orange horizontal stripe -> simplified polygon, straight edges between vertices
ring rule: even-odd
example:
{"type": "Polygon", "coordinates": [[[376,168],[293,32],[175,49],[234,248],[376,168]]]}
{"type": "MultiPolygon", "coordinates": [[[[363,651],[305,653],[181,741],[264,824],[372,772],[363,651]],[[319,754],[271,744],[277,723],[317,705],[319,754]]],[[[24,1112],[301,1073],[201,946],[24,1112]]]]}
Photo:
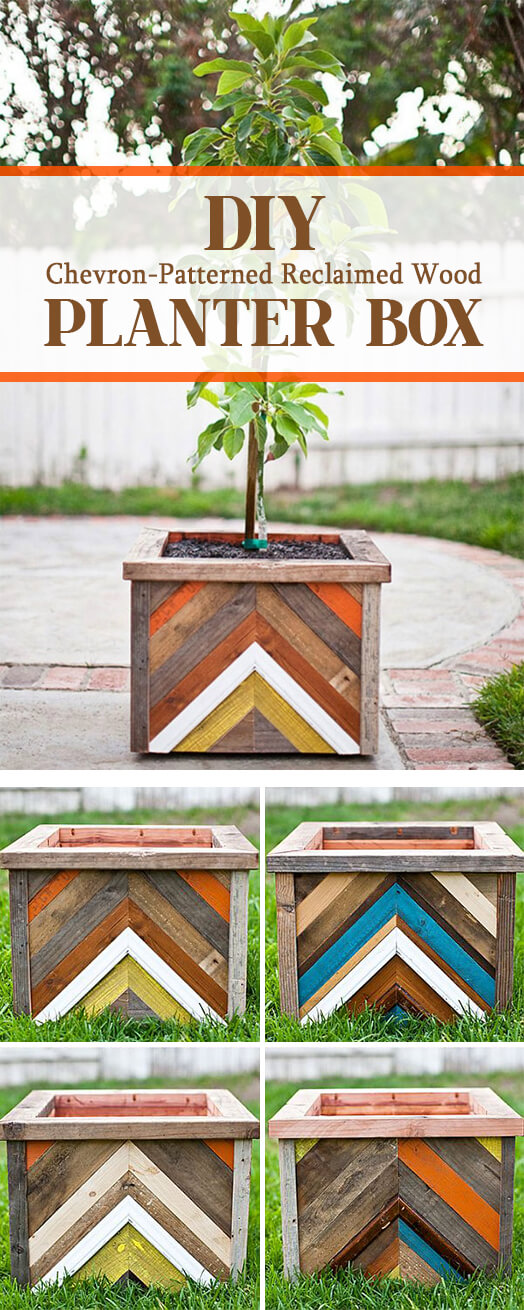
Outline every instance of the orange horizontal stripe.
{"type": "Polygon", "coordinates": [[[29,1141],[26,1144],[26,1169],[28,1172],[37,1161],[49,1148],[52,1144],[51,1142],[29,1141]]]}
{"type": "Polygon", "coordinates": [[[325,167],[295,165],[289,166],[228,166],[204,167],[181,165],[170,166],[138,165],[113,165],[92,166],[44,166],[28,165],[4,166],[0,168],[0,176],[69,176],[101,176],[124,177],[212,176],[299,176],[303,175],[320,176],[398,176],[493,176],[497,175],[524,176],[524,166],[464,166],[448,165],[418,166],[352,165],[325,167]]]}
{"type": "Polygon", "coordinates": [[[230,916],[230,895],[228,889],[211,874],[203,872],[192,872],[177,870],[180,876],[228,923],[230,916]]]}
{"type": "Polygon", "coordinates": [[[78,871],[75,870],[71,871],[65,871],[58,873],[29,901],[28,912],[28,919],[30,923],[72,880],[78,876],[78,871]]]}
{"type": "Polygon", "coordinates": [[[398,1147],[399,1157],[408,1167],[477,1232],[484,1238],[493,1249],[498,1250],[500,1222],[498,1213],[471,1187],[422,1140],[399,1140],[398,1147]]]}
{"type": "Polygon", "coordinates": [[[212,1140],[204,1139],[207,1146],[233,1170],[234,1165],[234,1142],[229,1140],[212,1140]]]}
{"type": "Polygon", "coordinates": [[[308,583],[309,588],[341,619],[344,624],[360,637],[362,633],[362,606],[341,584],[333,583],[308,583]]]}
{"type": "Polygon", "coordinates": [[[152,636],[200,590],[206,584],[197,582],[187,582],[178,587],[152,614],[150,620],[150,635],[152,636]]]}
{"type": "MultiPolygon", "coordinates": [[[[239,375],[243,380],[336,382],[379,381],[398,383],[413,381],[426,381],[449,382],[456,381],[477,383],[481,380],[489,382],[524,382],[524,372],[434,372],[428,371],[382,372],[371,369],[363,372],[344,372],[340,371],[320,372],[247,371],[239,375]]],[[[135,383],[148,381],[165,382],[195,382],[201,375],[201,370],[195,367],[192,371],[170,372],[77,372],[0,372],[0,382],[15,381],[50,382],[105,381],[135,383]]],[[[231,372],[218,372],[211,375],[214,381],[232,381],[236,376],[231,372]]]]}

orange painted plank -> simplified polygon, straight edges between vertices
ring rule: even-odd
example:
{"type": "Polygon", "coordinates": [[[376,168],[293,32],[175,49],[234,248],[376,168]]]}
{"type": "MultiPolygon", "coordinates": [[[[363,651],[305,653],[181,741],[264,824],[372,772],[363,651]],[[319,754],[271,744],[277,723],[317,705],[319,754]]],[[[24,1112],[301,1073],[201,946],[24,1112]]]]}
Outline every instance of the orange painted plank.
{"type": "Polygon", "coordinates": [[[212,1140],[204,1139],[206,1145],[220,1158],[227,1164],[230,1169],[233,1169],[234,1163],[234,1142],[227,1140],[212,1140]]]}
{"type": "Polygon", "coordinates": [[[335,583],[309,583],[309,588],[348,626],[354,631],[356,635],[361,636],[362,630],[362,607],[348,591],[341,584],[335,583]]]}
{"type": "Polygon", "coordinates": [[[78,870],[59,872],[38,892],[30,899],[28,910],[28,918],[30,923],[77,875],[78,877],[78,870]]]}
{"type": "Polygon", "coordinates": [[[52,1142],[28,1141],[26,1144],[26,1168],[28,1172],[37,1161],[49,1148],[52,1144],[52,1142]]]}
{"type": "Polygon", "coordinates": [[[178,874],[228,923],[230,918],[230,894],[228,889],[211,874],[203,872],[196,872],[177,870],[178,874]]]}
{"type": "Polygon", "coordinates": [[[150,635],[152,636],[200,590],[206,583],[188,582],[179,586],[152,614],[150,620],[150,635]]]}
{"type": "Polygon", "coordinates": [[[399,1157],[407,1166],[497,1251],[499,1247],[500,1222],[498,1213],[467,1183],[422,1140],[399,1139],[398,1146],[399,1157]]]}

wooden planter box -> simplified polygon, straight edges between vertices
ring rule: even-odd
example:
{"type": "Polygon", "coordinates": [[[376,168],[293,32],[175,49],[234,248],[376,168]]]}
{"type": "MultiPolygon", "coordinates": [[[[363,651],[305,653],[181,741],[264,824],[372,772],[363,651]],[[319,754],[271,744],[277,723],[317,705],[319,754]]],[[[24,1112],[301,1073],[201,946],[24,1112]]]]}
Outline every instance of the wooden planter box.
{"type": "Polygon", "coordinates": [[[134,1018],[156,1016],[163,1019],[213,1016],[222,1020],[245,1010],[246,994],[248,888],[249,869],[257,867],[258,853],[235,827],[101,826],[43,826],[37,827],[5,849],[0,860],[9,871],[14,1012],[30,1014],[39,1022],[60,1017],[77,1005],[94,1014],[108,1006],[134,1018]]]}
{"type": "Polygon", "coordinates": [[[178,1289],[190,1277],[206,1284],[238,1274],[244,1265],[247,1238],[252,1138],[259,1136],[259,1123],[229,1091],[33,1091],[0,1122],[0,1138],[7,1140],[11,1263],[11,1274],[20,1284],[33,1286],[60,1281],[68,1273],[76,1279],[106,1275],[112,1284],[129,1280],[178,1289]]]}
{"type": "Polygon", "coordinates": [[[275,874],[281,1005],[283,1012],[303,1022],[323,1018],[343,1005],[354,1014],[373,1004],[392,1014],[432,1015],[444,1022],[466,1011],[481,1016],[493,1007],[504,1008],[512,998],[516,871],[524,869],[524,854],[496,823],[352,824],[303,823],[267,857],[268,869],[275,874]]]}
{"type": "Polygon", "coordinates": [[[286,1277],[350,1265],[370,1276],[391,1275],[434,1285],[444,1276],[462,1280],[478,1269],[511,1268],[515,1137],[522,1135],[522,1119],[489,1089],[412,1091],[298,1091],[269,1123],[269,1137],[279,1138],[284,1264],[286,1277]]]}
{"type": "MultiPolygon", "coordinates": [[[[341,542],[348,560],[271,561],[247,556],[245,560],[170,558],[162,556],[167,543],[188,536],[241,543],[241,533],[185,533],[149,528],[143,531],[123,567],[123,577],[131,580],[131,749],[136,752],[302,753],[373,754],[378,745],[380,586],[390,580],[390,565],[365,532],[301,535],[300,540],[341,542]]],[[[274,534],[275,541],[297,534],[274,534]]]]}

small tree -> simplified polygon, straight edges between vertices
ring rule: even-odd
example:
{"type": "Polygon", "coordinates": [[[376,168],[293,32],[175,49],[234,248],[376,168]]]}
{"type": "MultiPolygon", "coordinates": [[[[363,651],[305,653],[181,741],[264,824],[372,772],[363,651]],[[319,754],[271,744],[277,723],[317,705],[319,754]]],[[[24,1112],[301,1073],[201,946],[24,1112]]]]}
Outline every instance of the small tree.
{"type": "MultiPolygon", "coordinates": [[[[344,82],[346,73],[335,55],[321,48],[310,30],[317,19],[311,17],[292,21],[289,14],[276,19],[267,13],[260,21],[247,14],[232,12],[241,34],[252,47],[249,60],[218,58],[200,64],[195,70],[197,77],[220,75],[211,108],[228,115],[220,127],[201,128],[183,141],[183,163],[195,166],[280,166],[292,164],[335,167],[357,163],[344,143],[336,120],[323,113],[329,97],[318,78],[327,73],[344,82]]],[[[296,442],[306,455],[308,435],[315,432],[327,441],[328,415],[311,399],[327,389],[315,383],[232,380],[217,390],[204,379],[197,382],[188,393],[188,407],[205,398],[220,414],[200,433],[192,467],[197,468],[211,449],[221,449],[232,460],[242,449],[248,432],[248,448],[244,547],[255,550],[267,548],[267,526],[264,499],[264,474],[266,461],[281,458],[296,442]]]]}
{"type": "Polygon", "coordinates": [[[326,393],[327,389],[319,384],[308,382],[227,381],[221,388],[210,386],[207,379],[199,379],[188,393],[187,402],[189,409],[200,399],[208,400],[220,415],[200,433],[196,451],[192,459],[193,469],[197,468],[212,449],[223,450],[230,461],[239,454],[249,433],[245,531],[244,546],[248,549],[267,549],[267,524],[264,497],[264,475],[266,462],[281,458],[295,442],[306,455],[309,434],[315,433],[328,440],[328,415],[311,399],[321,393],[326,393]]]}
{"type": "Polygon", "coordinates": [[[218,58],[200,64],[194,70],[197,77],[220,75],[211,109],[229,114],[221,126],[201,128],[184,139],[182,157],[185,164],[196,166],[269,165],[280,166],[293,164],[342,166],[358,162],[345,145],[336,118],[327,117],[324,112],[329,97],[318,78],[327,73],[344,82],[346,78],[345,70],[336,56],[320,47],[310,30],[317,19],[311,17],[290,21],[289,16],[273,17],[267,13],[260,21],[247,14],[231,12],[229,16],[237,22],[241,34],[252,47],[249,60],[218,58]]]}

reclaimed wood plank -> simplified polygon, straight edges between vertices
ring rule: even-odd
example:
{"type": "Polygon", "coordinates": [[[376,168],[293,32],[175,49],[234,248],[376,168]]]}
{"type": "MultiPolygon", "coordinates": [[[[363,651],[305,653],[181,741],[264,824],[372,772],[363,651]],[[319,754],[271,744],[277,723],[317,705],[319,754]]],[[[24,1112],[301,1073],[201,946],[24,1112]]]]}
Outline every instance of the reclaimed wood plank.
{"type": "Polygon", "coordinates": [[[280,987],[280,1003],[282,1012],[295,1019],[299,1019],[297,945],[296,934],[295,881],[292,873],[276,874],[275,882],[277,915],[277,931],[280,987]]]}
{"type": "Polygon", "coordinates": [[[13,987],[13,1014],[29,1014],[31,1010],[31,992],[28,913],[29,876],[27,870],[11,870],[9,877],[9,896],[11,947],[11,963],[13,987]]]}
{"type": "Polygon", "coordinates": [[[20,1141],[7,1141],[7,1152],[9,1207],[9,1220],[11,1275],[22,1287],[28,1286],[30,1282],[28,1217],[27,1204],[27,1183],[25,1143],[20,1141]]]}
{"type": "Polygon", "coordinates": [[[294,1141],[279,1141],[280,1188],[282,1211],[282,1226],[284,1277],[293,1282],[300,1272],[300,1263],[296,1177],[294,1141]]]}
{"type": "Polygon", "coordinates": [[[148,580],[140,582],[133,582],[131,589],[131,633],[130,637],[131,653],[131,715],[130,750],[135,753],[147,752],[149,745],[149,631],[150,585],[148,580]]]}
{"type": "Polygon", "coordinates": [[[244,1267],[247,1252],[252,1146],[249,1140],[235,1141],[234,1154],[231,1232],[231,1276],[235,1282],[244,1267]]]}
{"type": "Polygon", "coordinates": [[[229,932],[227,1017],[230,1018],[236,1013],[240,1015],[245,1013],[247,984],[248,915],[249,876],[247,872],[236,872],[231,873],[231,907],[229,932]]]}

